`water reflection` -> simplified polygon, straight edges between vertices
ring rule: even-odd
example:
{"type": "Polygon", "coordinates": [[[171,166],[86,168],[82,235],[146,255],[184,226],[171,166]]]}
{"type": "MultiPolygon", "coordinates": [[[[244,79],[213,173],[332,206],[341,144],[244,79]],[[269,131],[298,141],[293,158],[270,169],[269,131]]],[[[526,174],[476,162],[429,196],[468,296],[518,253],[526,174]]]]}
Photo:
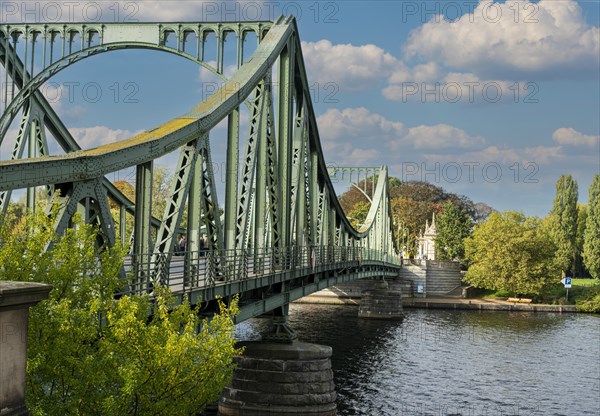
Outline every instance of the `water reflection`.
{"type": "MultiPolygon", "coordinates": [[[[588,315],[427,310],[407,310],[404,322],[366,320],[358,319],[356,307],[296,304],[291,307],[290,322],[302,340],[332,346],[339,415],[541,415],[600,415],[600,317],[588,315]]],[[[245,339],[256,339],[269,322],[264,320],[254,320],[239,326],[238,337],[245,339]]]]}

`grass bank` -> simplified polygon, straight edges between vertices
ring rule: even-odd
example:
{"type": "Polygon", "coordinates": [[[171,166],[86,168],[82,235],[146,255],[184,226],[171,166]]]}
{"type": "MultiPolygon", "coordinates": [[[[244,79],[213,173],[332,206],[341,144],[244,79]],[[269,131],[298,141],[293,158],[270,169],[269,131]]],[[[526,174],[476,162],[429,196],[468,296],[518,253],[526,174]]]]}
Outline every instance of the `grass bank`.
{"type": "MultiPolygon", "coordinates": [[[[568,300],[567,297],[567,291],[561,282],[548,286],[542,293],[534,295],[525,295],[524,297],[532,298],[535,303],[539,303],[555,305],[577,305],[577,309],[585,312],[595,312],[600,313],[600,280],[596,279],[572,279],[572,286],[568,291],[568,300]]],[[[516,296],[512,292],[501,290],[496,291],[492,290],[487,290],[482,293],[482,298],[506,298],[516,296]]]]}

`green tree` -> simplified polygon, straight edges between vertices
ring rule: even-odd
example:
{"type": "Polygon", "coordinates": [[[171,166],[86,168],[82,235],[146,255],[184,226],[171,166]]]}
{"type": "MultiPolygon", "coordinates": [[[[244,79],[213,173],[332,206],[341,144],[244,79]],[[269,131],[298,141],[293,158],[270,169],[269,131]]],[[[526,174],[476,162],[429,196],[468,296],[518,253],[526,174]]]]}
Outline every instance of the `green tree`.
{"type": "Polygon", "coordinates": [[[585,266],[594,278],[600,278],[600,174],[596,174],[589,189],[588,213],[586,223],[583,251],[583,258],[585,266]]]}
{"type": "Polygon", "coordinates": [[[16,203],[12,201],[7,201],[8,204],[5,217],[0,220],[0,224],[4,223],[5,226],[9,229],[15,229],[24,218],[25,216],[26,208],[25,204],[22,204],[18,202],[16,203]]]}
{"type": "Polygon", "coordinates": [[[358,201],[354,206],[348,214],[348,219],[349,217],[351,223],[356,229],[360,229],[364,223],[367,217],[371,204],[365,201],[358,201]]]}
{"type": "Polygon", "coordinates": [[[477,287],[498,290],[504,290],[517,294],[538,294],[544,286],[555,281],[559,270],[554,261],[554,256],[556,249],[546,227],[542,226],[540,220],[536,218],[527,218],[521,213],[509,211],[503,213],[495,212],[490,215],[486,221],[475,226],[472,237],[465,239],[465,255],[471,264],[465,276],[465,281],[477,287]]]}
{"type": "Polygon", "coordinates": [[[584,276],[586,272],[585,266],[583,262],[583,249],[586,225],[588,213],[587,204],[578,204],[577,209],[578,213],[577,220],[576,251],[574,268],[574,276],[584,276]]]}
{"type": "MultiPolygon", "coordinates": [[[[171,197],[171,182],[175,179],[175,175],[169,173],[166,168],[158,167],[153,170],[152,191],[152,216],[160,220],[163,218],[165,208],[171,197]]],[[[135,185],[124,180],[118,180],[112,184],[135,204],[135,185]]],[[[115,223],[116,230],[121,230],[121,218],[119,206],[114,202],[109,200],[110,207],[112,216],[115,223]]],[[[133,231],[134,225],[134,215],[125,215],[125,239],[127,240],[133,231]]],[[[181,232],[185,233],[187,222],[187,209],[184,209],[182,219],[179,225],[181,232]]],[[[152,231],[152,236],[155,237],[156,230],[153,226],[152,231]]]]}
{"type": "MultiPolygon", "coordinates": [[[[123,219],[121,215],[121,209],[117,203],[109,199],[109,205],[115,228],[118,237],[124,238],[124,241],[129,241],[134,229],[134,215],[126,213],[123,219]],[[124,219],[124,236],[121,236],[122,228],[121,221],[124,219]]],[[[120,180],[113,183],[116,188],[133,203],[135,203],[135,186],[129,182],[124,180],[120,180]]]]}
{"type": "Polygon", "coordinates": [[[436,224],[437,236],[435,240],[437,254],[441,260],[457,260],[462,261],[464,258],[464,240],[471,235],[473,222],[466,210],[462,209],[451,202],[446,202],[443,206],[443,211],[441,215],[436,218],[436,224]]]}
{"type": "Polygon", "coordinates": [[[232,356],[240,352],[234,348],[232,316],[238,310],[235,301],[230,308],[221,307],[221,313],[208,322],[199,319],[195,308],[187,303],[177,306],[172,303],[169,293],[159,289],[153,302],[146,296],[123,296],[117,301],[113,295],[122,288],[124,282],[119,277],[124,250],[117,246],[98,254],[95,249],[96,229],[75,218],[74,225],[60,239],[51,231],[52,219],[39,212],[28,217],[12,230],[5,226],[0,229],[0,279],[44,282],[53,285],[49,298],[30,310],[29,357],[27,367],[27,393],[28,407],[33,415],[53,415],[66,414],[89,415],[124,414],[136,415],[155,414],[189,415],[199,413],[205,405],[217,399],[221,390],[230,379],[233,369],[232,356]],[[47,244],[53,244],[53,250],[46,252],[47,244]]]}
{"type": "Polygon", "coordinates": [[[569,175],[562,175],[558,180],[556,186],[556,194],[551,212],[552,218],[552,236],[557,247],[556,254],[556,260],[562,271],[564,277],[567,271],[572,269],[575,261],[576,253],[577,221],[578,214],[577,209],[578,191],[577,182],[569,175]]]}
{"type": "Polygon", "coordinates": [[[157,218],[162,219],[167,202],[170,198],[170,187],[173,175],[169,174],[166,168],[155,168],[153,172],[152,201],[152,215],[157,218]]]}
{"type": "Polygon", "coordinates": [[[433,204],[428,201],[417,200],[410,197],[400,196],[391,200],[391,208],[393,217],[396,223],[400,224],[402,228],[407,230],[407,250],[410,256],[416,255],[417,249],[417,237],[420,231],[424,228],[426,221],[431,219],[433,212],[439,212],[440,208],[439,204],[433,204]]]}
{"type": "MultiPolygon", "coordinates": [[[[153,169],[152,178],[152,215],[156,218],[162,218],[166,204],[170,197],[170,186],[173,179],[173,175],[170,175],[166,168],[158,167],[153,169]]],[[[136,202],[135,197],[135,185],[124,180],[118,180],[112,184],[134,203],[136,202]]],[[[109,200],[110,207],[116,209],[117,205],[113,202],[109,200]]]]}

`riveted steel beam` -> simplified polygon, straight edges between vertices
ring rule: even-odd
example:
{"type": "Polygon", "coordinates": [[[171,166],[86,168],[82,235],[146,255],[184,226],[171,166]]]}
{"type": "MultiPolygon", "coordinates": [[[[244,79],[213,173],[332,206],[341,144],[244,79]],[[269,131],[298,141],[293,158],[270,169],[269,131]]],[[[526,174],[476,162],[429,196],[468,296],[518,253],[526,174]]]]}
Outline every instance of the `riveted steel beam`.
{"type": "Polygon", "coordinates": [[[268,88],[265,81],[264,97],[261,101],[259,113],[259,119],[257,141],[257,155],[255,179],[254,205],[253,209],[254,235],[254,250],[257,252],[265,248],[266,232],[266,208],[267,200],[266,196],[268,175],[267,157],[268,149],[268,145],[266,135],[268,131],[266,125],[268,117],[267,111],[268,105],[267,93],[268,88]]]}
{"type": "Polygon", "coordinates": [[[156,242],[154,248],[155,255],[159,254],[166,255],[166,261],[169,262],[172,255],[177,235],[180,225],[188,195],[196,161],[201,145],[202,138],[190,142],[181,148],[179,160],[176,169],[175,174],[172,176],[169,194],[170,196],[166,204],[161,224],[157,232],[156,242]]]}
{"type": "MultiPolygon", "coordinates": [[[[290,219],[295,218],[298,193],[301,182],[301,164],[304,165],[305,135],[305,128],[304,107],[302,94],[301,93],[296,96],[296,101],[295,114],[293,115],[291,155],[290,166],[290,219]]],[[[295,224],[291,223],[291,231],[295,228],[295,224]]],[[[289,237],[293,239],[293,234],[289,237]]]]}
{"type": "Polygon", "coordinates": [[[225,187],[224,226],[225,235],[224,242],[226,249],[230,250],[236,248],[236,212],[238,192],[239,162],[239,130],[240,118],[239,107],[228,116],[228,128],[226,158],[225,187]]]}
{"type": "MultiPolygon", "coordinates": [[[[11,159],[21,158],[24,149],[21,145],[25,142],[21,139],[29,135],[24,131],[32,126],[31,120],[34,120],[36,131],[36,137],[38,141],[38,155],[43,156],[48,156],[48,146],[44,126],[49,130],[60,147],[67,153],[81,150],[81,149],[46,99],[39,90],[35,90],[24,110],[25,115],[22,119],[11,159]]],[[[23,73],[25,67],[13,49],[7,47],[7,42],[0,42],[0,61],[5,67],[6,81],[4,85],[8,85],[8,68],[16,67],[15,76],[11,82],[21,90],[24,82],[23,78],[19,75],[23,73]]],[[[116,202],[128,212],[133,215],[134,204],[104,177],[103,182],[110,198],[116,202]]],[[[11,190],[0,192],[0,205],[2,209],[3,216],[8,205],[4,202],[10,200],[11,190]]],[[[159,221],[155,218],[151,218],[153,227],[158,228],[159,221]]],[[[50,198],[53,185],[47,184],[47,191],[50,198]]],[[[46,44],[44,44],[44,63],[46,54],[46,44]]],[[[5,88],[5,95],[9,89],[5,88]]],[[[124,245],[126,240],[122,240],[124,245]]],[[[7,100],[5,96],[5,105],[7,100]]]]}
{"type": "Polygon", "coordinates": [[[132,249],[134,268],[134,279],[132,283],[134,291],[139,292],[145,289],[144,283],[150,279],[151,273],[151,267],[150,263],[152,247],[151,225],[150,221],[152,210],[153,162],[150,161],[136,166],[136,200],[134,220],[134,228],[132,249]]]}
{"type": "Polygon", "coordinates": [[[279,86],[278,101],[278,131],[279,161],[278,172],[280,187],[281,203],[281,214],[279,219],[280,225],[280,240],[275,243],[286,247],[290,245],[291,229],[290,215],[291,211],[291,180],[293,129],[293,124],[294,78],[295,56],[295,43],[293,38],[291,38],[279,56],[279,61],[278,82],[279,86]]]}
{"type": "Polygon", "coordinates": [[[220,218],[220,208],[216,190],[216,186],[208,136],[205,136],[201,143],[200,152],[198,157],[202,159],[202,168],[200,172],[195,172],[194,175],[200,175],[201,218],[204,218],[204,224],[206,228],[208,249],[218,251],[224,251],[223,231],[220,218]]]}
{"type": "Polygon", "coordinates": [[[243,163],[240,192],[236,207],[236,223],[235,246],[238,249],[246,248],[250,231],[251,212],[254,199],[255,176],[257,147],[259,139],[260,130],[261,116],[264,105],[265,85],[264,80],[255,87],[254,98],[251,103],[251,113],[245,155],[243,163]]]}
{"type": "Polygon", "coordinates": [[[297,247],[304,245],[308,227],[306,223],[307,215],[307,189],[306,185],[307,149],[306,134],[304,114],[304,108],[301,98],[297,103],[297,109],[294,121],[292,160],[291,207],[291,218],[295,220],[292,238],[297,247]]]}
{"type": "Polygon", "coordinates": [[[290,245],[282,245],[282,234],[285,233],[282,222],[283,212],[281,212],[280,199],[289,199],[288,194],[283,194],[279,185],[277,152],[275,132],[274,111],[272,92],[271,77],[269,73],[266,78],[265,113],[263,124],[261,124],[261,136],[264,140],[266,155],[266,166],[265,175],[267,192],[269,197],[268,203],[269,209],[269,222],[270,226],[269,235],[270,240],[269,246],[280,250],[290,245]]]}
{"type": "Polygon", "coordinates": [[[62,235],[71,222],[73,216],[76,212],[80,211],[84,221],[98,225],[100,230],[99,236],[101,239],[99,246],[113,246],[116,240],[113,220],[108,205],[106,191],[100,180],[90,180],[92,181],[77,182],[61,184],[55,188],[51,200],[46,209],[48,214],[58,206],[54,226],[54,232],[59,235],[62,235]]]}

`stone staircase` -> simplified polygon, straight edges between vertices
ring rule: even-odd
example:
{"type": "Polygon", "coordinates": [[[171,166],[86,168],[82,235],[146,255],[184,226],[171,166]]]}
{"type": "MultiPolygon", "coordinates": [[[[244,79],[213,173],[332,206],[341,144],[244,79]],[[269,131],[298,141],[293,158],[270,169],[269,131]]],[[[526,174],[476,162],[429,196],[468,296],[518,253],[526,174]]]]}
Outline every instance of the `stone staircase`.
{"type": "Polygon", "coordinates": [[[412,284],[412,290],[406,292],[416,297],[421,297],[424,295],[417,293],[417,285],[421,284],[424,285],[425,296],[451,296],[462,297],[461,283],[462,275],[460,271],[460,266],[457,262],[439,261],[429,261],[418,261],[405,263],[399,275],[400,281],[410,281],[412,284]]]}
{"type": "Polygon", "coordinates": [[[427,282],[426,286],[427,296],[447,296],[459,287],[461,284],[462,275],[460,271],[460,264],[455,262],[441,261],[427,261],[427,282]]]}

